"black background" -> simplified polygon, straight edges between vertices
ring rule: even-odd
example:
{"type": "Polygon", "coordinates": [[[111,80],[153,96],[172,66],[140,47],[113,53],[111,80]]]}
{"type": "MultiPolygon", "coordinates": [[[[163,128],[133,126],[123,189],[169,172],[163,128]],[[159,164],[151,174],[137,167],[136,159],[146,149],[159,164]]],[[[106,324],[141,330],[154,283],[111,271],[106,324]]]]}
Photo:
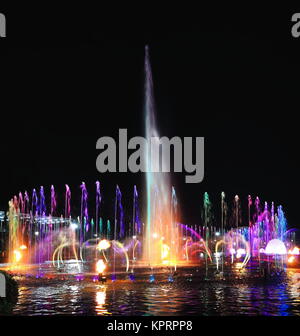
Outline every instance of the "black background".
{"type": "Polygon", "coordinates": [[[0,208],[5,210],[9,199],[20,191],[29,191],[42,185],[48,192],[52,183],[61,196],[59,202],[63,204],[64,183],[69,184],[72,191],[73,213],[77,212],[81,181],[85,181],[89,190],[92,208],[94,184],[98,178],[102,185],[104,208],[108,217],[113,209],[115,183],[119,184],[123,194],[126,212],[130,217],[133,185],[137,184],[140,194],[144,195],[144,174],[99,174],[96,169],[96,139],[105,135],[117,137],[119,128],[128,128],[129,137],[143,134],[143,79],[144,45],[149,44],[154,81],[158,123],[161,136],[205,136],[205,180],[198,184],[185,184],[184,174],[174,174],[172,181],[177,190],[183,222],[190,224],[199,224],[203,192],[208,190],[217,212],[219,206],[220,192],[225,190],[230,205],[236,193],[243,199],[244,214],[248,194],[283,205],[290,227],[298,227],[299,180],[298,119],[299,104],[300,40],[291,36],[291,16],[297,9],[288,10],[252,8],[215,9],[170,6],[166,9],[147,4],[142,8],[132,7],[108,9],[100,6],[96,8],[54,8],[28,7],[5,10],[0,9],[7,17],[7,38],[0,40],[1,85],[1,118],[0,149],[1,165],[0,208]]]}

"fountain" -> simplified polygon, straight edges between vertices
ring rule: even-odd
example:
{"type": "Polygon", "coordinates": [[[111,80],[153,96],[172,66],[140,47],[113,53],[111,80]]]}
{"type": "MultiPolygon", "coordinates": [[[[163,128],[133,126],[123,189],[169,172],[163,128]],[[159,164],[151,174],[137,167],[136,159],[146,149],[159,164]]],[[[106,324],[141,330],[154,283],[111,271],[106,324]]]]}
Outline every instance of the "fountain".
{"type": "MultiPolygon", "coordinates": [[[[60,274],[75,274],[77,281],[89,276],[96,280],[95,274],[101,274],[101,280],[105,271],[112,281],[126,279],[137,281],[144,274],[149,282],[154,282],[163,279],[169,282],[175,281],[178,274],[185,279],[195,279],[195,273],[201,281],[211,281],[246,277],[250,278],[262,273],[267,268],[269,273],[273,269],[284,270],[289,263],[296,263],[299,253],[295,239],[295,230],[287,228],[287,222],[282,207],[264,202],[264,207],[257,196],[253,204],[251,194],[247,199],[248,220],[244,224],[241,204],[243,200],[236,194],[231,205],[227,202],[225,192],[221,193],[219,206],[215,209],[208,193],[203,194],[202,217],[196,225],[181,224],[181,215],[176,192],[167,173],[153,172],[159,163],[147,146],[145,153],[145,160],[147,168],[145,193],[147,197],[145,222],[140,216],[140,201],[138,188],[133,185],[132,205],[129,209],[123,206],[123,196],[120,186],[116,186],[114,204],[109,205],[114,211],[114,218],[104,218],[103,213],[102,195],[103,191],[98,180],[95,184],[96,197],[93,201],[89,196],[88,188],[84,181],[80,184],[81,194],[79,206],[72,207],[70,186],[65,184],[64,208],[60,209],[57,203],[57,196],[54,186],[50,186],[48,199],[47,188],[40,186],[39,193],[33,188],[31,200],[27,191],[11,198],[6,224],[9,232],[7,243],[7,264],[4,266],[14,273],[33,268],[38,276],[45,273],[60,274]],[[80,213],[74,213],[74,209],[80,208],[80,213]],[[214,215],[220,213],[220,220],[214,215]]],[[[149,57],[149,51],[146,46],[145,53],[145,133],[147,139],[159,136],[156,120],[152,75],[149,57]]],[[[166,159],[162,156],[162,166],[166,159]]]]}
{"type": "MultiPolygon", "coordinates": [[[[248,277],[256,273],[260,274],[267,268],[269,272],[275,269],[282,271],[290,264],[294,264],[298,260],[299,252],[295,238],[295,229],[287,229],[287,223],[282,206],[275,207],[273,202],[270,207],[266,201],[262,210],[258,196],[253,205],[251,195],[248,196],[248,224],[243,224],[241,212],[241,200],[237,194],[234,198],[232,208],[228,207],[224,192],[221,193],[221,219],[220,226],[216,221],[215,210],[207,192],[203,194],[202,222],[193,226],[180,223],[178,215],[178,202],[174,186],[170,188],[170,197],[165,197],[170,203],[165,212],[162,206],[164,202],[159,198],[159,190],[151,190],[151,197],[147,203],[150,212],[146,216],[152,220],[143,231],[140,215],[138,191],[136,186],[133,187],[132,221],[126,221],[121,189],[116,185],[114,209],[114,224],[111,228],[111,219],[101,217],[101,205],[100,183],[96,181],[95,218],[89,216],[88,209],[88,189],[84,182],[80,185],[82,194],[80,207],[81,213],[76,219],[71,217],[71,188],[66,184],[65,201],[65,208],[60,210],[57,206],[54,185],[50,189],[49,212],[46,191],[41,186],[39,195],[33,190],[31,203],[27,192],[21,193],[10,201],[7,223],[9,229],[7,269],[18,272],[28,269],[35,269],[38,277],[46,272],[55,273],[85,274],[89,275],[95,272],[97,263],[101,264],[113,280],[128,278],[132,281],[136,280],[138,274],[150,274],[149,282],[155,282],[163,273],[167,282],[173,282],[175,271],[183,272],[185,268],[192,272],[197,271],[202,280],[230,279],[235,273],[235,269],[245,269],[248,277]],[[62,210],[65,216],[53,217],[62,210]]],[[[157,182],[156,177],[151,176],[155,187],[157,182]]]]}

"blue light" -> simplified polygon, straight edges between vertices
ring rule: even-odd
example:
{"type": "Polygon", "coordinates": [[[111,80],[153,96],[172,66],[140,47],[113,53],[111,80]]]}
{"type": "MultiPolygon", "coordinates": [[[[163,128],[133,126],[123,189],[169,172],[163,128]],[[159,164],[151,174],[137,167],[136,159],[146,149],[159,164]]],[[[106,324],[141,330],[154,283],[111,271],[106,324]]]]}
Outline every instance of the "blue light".
{"type": "Polygon", "coordinates": [[[174,279],[172,275],[169,275],[168,278],[168,282],[172,282],[170,283],[174,282],[174,279]]]}

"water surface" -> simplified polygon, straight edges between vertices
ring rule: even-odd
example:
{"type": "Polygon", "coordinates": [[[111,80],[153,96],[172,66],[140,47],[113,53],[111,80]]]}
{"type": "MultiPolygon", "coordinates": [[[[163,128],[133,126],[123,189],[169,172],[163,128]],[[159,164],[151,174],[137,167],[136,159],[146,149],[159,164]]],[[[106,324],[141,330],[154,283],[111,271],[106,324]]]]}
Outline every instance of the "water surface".
{"type": "Polygon", "coordinates": [[[121,281],[109,282],[103,285],[90,281],[78,281],[74,279],[62,280],[57,278],[51,279],[28,279],[24,278],[19,280],[19,299],[13,310],[12,315],[51,315],[55,314],[84,315],[218,315],[300,315],[300,271],[288,271],[288,282],[279,284],[205,284],[189,282],[157,283],[121,281]]]}

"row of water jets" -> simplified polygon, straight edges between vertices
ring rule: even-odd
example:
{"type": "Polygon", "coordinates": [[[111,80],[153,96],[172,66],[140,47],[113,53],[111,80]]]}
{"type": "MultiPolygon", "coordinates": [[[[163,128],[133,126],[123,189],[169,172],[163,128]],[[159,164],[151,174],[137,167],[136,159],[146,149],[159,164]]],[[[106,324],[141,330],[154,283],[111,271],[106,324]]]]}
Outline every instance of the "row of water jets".
{"type": "MultiPolygon", "coordinates": [[[[72,218],[71,189],[66,185],[64,201],[65,206],[60,217],[54,215],[58,213],[57,202],[57,196],[53,185],[50,190],[50,199],[48,203],[43,186],[38,194],[34,188],[30,199],[27,192],[14,197],[9,203],[9,258],[11,263],[21,262],[20,257],[22,252],[22,263],[35,263],[40,264],[52,260],[54,267],[62,267],[67,260],[83,261],[94,261],[103,258],[111,267],[111,271],[115,274],[117,268],[125,266],[126,270],[133,269],[137,262],[143,262],[149,266],[162,265],[175,267],[179,264],[195,263],[203,260],[207,271],[211,263],[216,262],[217,269],[223,269],[226,256],[237,259],[242,258],[242,266],[246,265],[250,258],[259,258],[271,240],[278,239],[288,247],[293,241],[295,230],[287,230],[287,222],[281,206],[276,209],[273,202],[269,208],[267,203],[262,204],[257,196],[254,201],[248,195],[248,223],[244,225],[242,215],[240,198],[235,195],[230,214],[224,191],[220,195],[221,219],[216,219],[208,193],[203,193],[202,220],[200,225],[184,225],[179,222],[178,207],[175,189],[171,189],[171,196],[170,213],[172,214],[170,224],[161,220],[152,227],[156,229],[150,232],[151,252],[156,258],[147,259],[148,251],[148,245],[146,229],[140,218],[138,190],[134,185],[133,192],[132,221],[125,223],[121,189],[116,187],[113,225],[108,218],[105,222],[101,215],[102,207],[102,195],[99,182],[97,181],[93,213],[95,217],[90,217],[88,192],[85,183],[81,183],[81,191],[80,214],[76,219],[72,218]],[[169,237],[165,237],[167,230],[175,228],[176,232],[170,232],[169,237]],[[176,244],[173,243],[176,235],[176,244]]],[[[157,198],[154,207],[154,213],[159,214],[160,219],[164,218],[157,198]]]]}

